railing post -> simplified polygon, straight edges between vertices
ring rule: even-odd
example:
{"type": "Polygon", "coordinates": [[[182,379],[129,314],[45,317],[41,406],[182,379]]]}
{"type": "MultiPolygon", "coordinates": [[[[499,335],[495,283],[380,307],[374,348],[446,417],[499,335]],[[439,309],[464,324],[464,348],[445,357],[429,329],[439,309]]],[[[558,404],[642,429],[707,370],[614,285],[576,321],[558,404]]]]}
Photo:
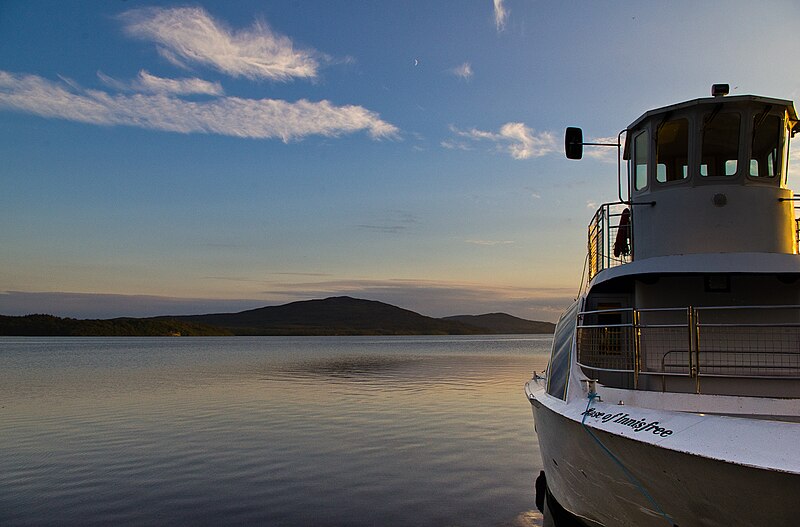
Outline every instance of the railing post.
{"type": "Polygon", "coordinates": [[[609,267],[608,254],[609,256],[608,239],[609,239],[608,232],[608,206],[602,205],[601,222],[600,228],[601,236],[601,244],[600,246],[602,251],[601,262],[601,271],[609,267]]]}
{"type": "Polygon", "coordinates": [[[700,355],[700,343],[699,314],[693,307],[689,306],[690,328],[690,337],[693,341],[693,345],[690,349],[690,366],[693,352],[694,354],[694,365],[691,367],[692,375],[695,379],[695,390],[698,395],[701,389],[700,384],[700,363],[699,359],[700,355]]]}
{"type": "Polygon", "coordinates": [[[696,373],[694,367],[693,355],[695,347],[694,342],[695,342],[694,335],[694,315],[692,306],[687,306],[687,315],[688,347],[687,351],[688,359],[688,365],[690,377],[694,378],[696,373]]]}
{"type": "Polygon", "coordinates": [[[634,340],[634,389],[638,390],[639,384],[639,374],[641,367],[641,352],[640,354],[641,347],[640,336],[641,338],[640,329],[640,315],[638,310],[634,308],[632,311],[634,340]]]}
{"type": "Polygon", "coordinates": [[[800,212],[800,206],[798,206],[796,198],[800,198],[800,195],[796,194],[793,194],[794,201],[795,229],[795,238],[794,242],[795,246],[795,254],[800,253],[800,217],[798,217],[798,212],[800,212]]]}

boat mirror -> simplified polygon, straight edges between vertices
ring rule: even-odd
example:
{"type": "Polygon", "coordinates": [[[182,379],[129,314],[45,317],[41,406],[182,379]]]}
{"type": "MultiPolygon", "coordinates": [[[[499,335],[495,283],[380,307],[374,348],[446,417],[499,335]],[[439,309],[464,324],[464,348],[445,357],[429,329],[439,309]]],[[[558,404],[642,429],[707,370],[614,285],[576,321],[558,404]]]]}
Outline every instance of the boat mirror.
{"type": "Polygon", "coordinates": [[[567,159],[581,159],[583,151],[583,136],[582,129],[577,127],[567,127],[565,135],[565,151],[567,159]]]}

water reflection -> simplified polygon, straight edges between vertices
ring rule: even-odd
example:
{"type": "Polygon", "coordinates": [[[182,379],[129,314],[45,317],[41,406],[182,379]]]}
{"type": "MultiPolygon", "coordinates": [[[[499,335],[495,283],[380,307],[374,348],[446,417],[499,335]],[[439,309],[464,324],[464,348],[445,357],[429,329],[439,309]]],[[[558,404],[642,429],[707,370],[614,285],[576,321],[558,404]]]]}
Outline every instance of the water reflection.
{"type": "Polygon", "coordinates": [[[296,378],[301,376],[339,379],[347,381],[356,379],[374,379],[392,376],[417,363],[422,359],[415,357],[408,357],[369,355],[346,355],[334,357],[309,359],[304,361],[286,364],[278,371],[279,375],[285,375],[291,378],[296,378]]]}
{"type": "Polygon", "coordinates": [[[537,510],[531,510],[519,514],[509,525],[509,527],[526,527],[543,526],[543,515],[537,510]]]}
{"type": "Polygon", "coordinates": [[[533,503],[533,479],[540,469],[529,406],[522,394],[522,383],[546,362],[547,340],[434,338],[332,339],[18,339],[0,345],[0,489],[0,525],[137,524],[404,525],[537,525],[533,503]]]}

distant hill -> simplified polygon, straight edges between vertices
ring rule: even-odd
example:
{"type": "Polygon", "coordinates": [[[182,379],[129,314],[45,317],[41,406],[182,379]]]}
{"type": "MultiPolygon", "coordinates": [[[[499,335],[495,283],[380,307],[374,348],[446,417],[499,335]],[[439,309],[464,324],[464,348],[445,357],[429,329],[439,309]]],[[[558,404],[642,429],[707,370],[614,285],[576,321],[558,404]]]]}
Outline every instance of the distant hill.
{"type": "Polygon", "coordinates": [[[474,315],[460,315],[445,317],[442,320],[457,322],[481,328],[492,333],[505,334],[538,334],[553,333],[555,328],[555,324],[548,322],[526,320],[503,313],[490,313],[492,314],[474,315]]]}
{"type": "Polygon", "coordinates": [[[31,315],[20,317],[0,316],[0,335],[19,336],[163,336],[171,335],[194,336],[231,335],[455,335],[521,333],[553,333],[554,324],[526,320],[501,313],[483,315],[434,318],[381,302],[341,296],[316,300],[302,301],[233,313],[141,318],[120,318],[101,320],[81,320],[43,315],[31,315]]]}
{"type": "Polygon", "coordinates": [[[480,328],[455,321],[450,321],[429,317],[385,303],[342,296],[318,300],[300,301],[278,306],[265,307],[236,313],[170,317],[177,320],[225,328],[238,335],[374,335],[378,334],[395,335],[430,334],[477,334],[486,332],[480,328]]]}
{"type": "Polygon", "coordinates": [[[127,318],[120,318],[100,320],[82,320],[57,317],[49,315],[36,314],[24,316],[0,316],[0,335],[7,336],[219,336],[232,335],[233,333],[225,329],[172,320],[162,320],[127,318]]]}

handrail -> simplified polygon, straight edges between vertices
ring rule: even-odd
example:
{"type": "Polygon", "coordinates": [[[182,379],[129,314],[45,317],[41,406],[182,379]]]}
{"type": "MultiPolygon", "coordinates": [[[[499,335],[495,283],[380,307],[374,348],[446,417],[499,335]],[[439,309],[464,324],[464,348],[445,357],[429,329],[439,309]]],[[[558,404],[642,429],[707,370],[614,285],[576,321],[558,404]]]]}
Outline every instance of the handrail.
{"type": "Polygon", "coordinates": [[[577,329],[577,362],[581,367],[595,371],[633,374],[634,390],[640,387],[640,376],[661,376],[662,389],[666,389],[666,377],[680,376],[695,379],[695,391],[700,394],[700,377],[770,379],[800,379],[800,305],[758,305],[754,306],[713,306],[673,308],[622,308],[584,311],[578,314],[577,329]],[[668,356],[685,353],[685,359],[673,365],[667,362],[668,356]],[[601,323],[597,316],[618,314],[619,319],[601,323]],[[710,322],[702,322],[713,310],[719,312],[710,322]],[[789,317],[777,316],[779,312],[789,312],[789,317]],[[659,315],[671,315],[665,320],[658,320],[659,315]]]}
{"type": "Polygon", "coordinates": [[[630,204],[625,202],[611,202],[601,204],[593,216],[587,228],[588,279],[589,281],[602,270],[621,265],[633,260],[634,250],[634,227],[633,216],[630,212],[630,204]],[[614,257],[614,246],[623,218],[625,209],[629,210],[626,236],[622,235],[625,241],[622,252],[614,257]]]}
{"type": "MultiPolygon", "coordinates": [[[[603,314],[621,312],[633,312],[635,308],[612,308],[610,309],[603,309],[599,310],[583,311],[579,313],[579,315],[596,314],[603,314]]],[[[642,311],[644,310],[639,310],[642,311]]]]}
{"type": "Polygon", "coordinates": [[[800,253],[800,204],[798,203],[800,200],[800,194],[793,194],[793,197],[785,200],[794,201],[795,221],[795,246],[800,253]]]}
{"type": "Polygon", "coordinates": [[[770,324],[744,323],[715,324],[711,323],[697,323],[696,326],[699,327],[715,327],[734,328],[739,327],[743,328],[748,327],[768,327],[772,328],[787,327],[800,327],[800,323],[792,323],[770,324]]]}
{"type": "Polygon", "coordinates": [[[599,324],[595,325],[581,325],[578,327],[583,328],[609,328],[630,327],[634,327],[633,324],[599,324]]]}
{"type": "MultiPolygon", "coordinates": [[[[637,308],[636,310],[641,313],[656,312],[664,312],[673,311],[677,312],[681,311],[685,311],[688,307],[673,307],[671,308],[637,308]]],[[[697,309],[705,309],[703,308],[694,308],[697,309]]],[[[725,307],[731,307],[730,305],[725,307]]],[[[628,309],[633,309],[632,307],[628,309]]],[[[712,307],[708,309],[713,309],[712,307]]]]}
{"type": "MultiPolygon", "coordinates": [[[[733,306],[729,305],[723,306],[704,306],[694,307],[695,311],[704,311],[727,310],[734,310],[751,309],[755,310],[764,309],[768,310],[773,309],[800,309],[800,305],[737,305],[733,306]]],[[[663,310],[670,309],[677,310],[681,310],[686,308],[663,308],[663,310]]],[[[662,310],[660,307],[653,310],[662,310]]]]}

